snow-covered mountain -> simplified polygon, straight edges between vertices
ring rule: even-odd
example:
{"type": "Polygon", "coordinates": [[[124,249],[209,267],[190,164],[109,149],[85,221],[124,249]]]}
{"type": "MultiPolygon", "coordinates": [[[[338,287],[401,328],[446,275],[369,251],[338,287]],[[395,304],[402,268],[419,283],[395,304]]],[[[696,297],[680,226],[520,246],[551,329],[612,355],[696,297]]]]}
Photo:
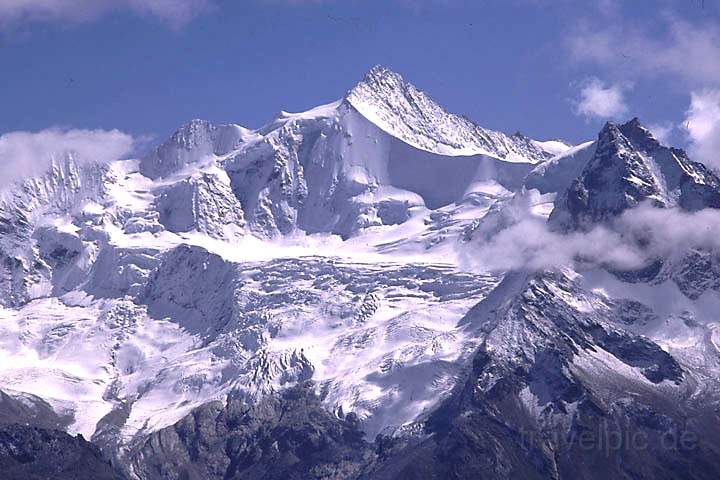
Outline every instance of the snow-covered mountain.
{"type": "MultiPolygon", "coordinates": [[[[258,130],[193,119],[144,158],[99,165],[77,163],[71,153],[45,174],[8,188],[0,199],[0,351],[1,424],[22,422],[82,435],[101,448],[119,474],[135,479],[178,478],[645,478],[710,478],[720,465],[718,322],[713,313],[720,304],[720,262],[712,248],[690,246],[648,259],[648,266],[619,270],[597,261],[505,270],[475,262],[482,250],[525,221],[547,227],[548,238],[578,240],[597,227],[622,234],[620,218],[642,206],[689,212],[720,208],[720,179],[680,150],[661,145],[636,119],[622,125],[607,124],[596,140],[576,146],[487,130],[447,111],[396,73],[377,66],[340,100],[302,113],[283,113],[258,130]],[[652,445],[644,450],[583,449],[572,439],[590,430],[600,440],[610,426],[620,432],[644,435],[652,445]],[[665,436],[695,435],[696,443],[667,449],[660,442],[665,436]]],[[[648,239],[625,235],[635,247],[648,239]]],[[[14,445],[33,434],[17,432],[14,445]]]]}

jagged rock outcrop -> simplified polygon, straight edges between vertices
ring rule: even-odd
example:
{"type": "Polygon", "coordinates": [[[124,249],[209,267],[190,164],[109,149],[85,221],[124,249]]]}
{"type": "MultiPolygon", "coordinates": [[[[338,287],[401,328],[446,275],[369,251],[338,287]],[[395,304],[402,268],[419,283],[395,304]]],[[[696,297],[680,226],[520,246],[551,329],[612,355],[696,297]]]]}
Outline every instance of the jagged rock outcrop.
{"type": "Polygon", "coordinates": [[[655,206],[664,208],[678,206],[689,211],[720,207],[720,179],[702,164],[690,160],[682,150],[662,146],[636,118],[622,125],[607,123],[599,135],[593,157],[586,165],[581,174],[557,200],[549,221],[553,225],[563,230],[588,229],[598,224],[607,223],[626,211],[644,202],[650,202],[655,206]]]}
{"type": "Polygon", "coordinates": [[[0,194],[0,305],[11,306],[18,306],[39,295],[49,288],[52,269],[43,259],[38,251],[33,235],[37,221],[47,215],[61,215],[78,209],[84,201],[98,198],[105,193],[109,173],[105,167],[93,164],[82,165],[75,161],[72,154],[68,154],[62,161],[54,162],[47,173],[39,177],[29,179],[0,194]]]}
{"type": "Polygon", "coordinates": [[[36,396],[19,393],[9,394],[0,390],[0,477],[9,480],[43,480],[47,479],[68,480],[120,480],[124,478],[103,456],[97,447],[86,441],[80,436],[73,437],[63,431],[71,422],[73,418],[64,418],[57,414],[49,404],[36,396]]]}
{"type": "Polygon", "coordinates": [[[334,478],[357,478],[362,468],[374,456],[370,445],[364,441],[356,419],[352,414],[339,419],[323,408],[319,400],[308,387],[298,386],[286,390],[279,396],[268,396],[256,404],[246,404],[241,399],[231,398],[225,403],[213,403],[202,407],[175,425],[154,433],[139,448],[133,456],[132,467],[135,474],[146,480],[277,479],[334,478]]]}
{"type": "Polygon", "coordinates": [[[62,431],[56,430],[48,430],[30,426],[16,424],[0,425],[0,470],[3,479],[12,480],[120,480],[124,478],[112,466],[108,460],[104,459],[98,448],[86,441],[80,436],[73,437],[62,431]]]}

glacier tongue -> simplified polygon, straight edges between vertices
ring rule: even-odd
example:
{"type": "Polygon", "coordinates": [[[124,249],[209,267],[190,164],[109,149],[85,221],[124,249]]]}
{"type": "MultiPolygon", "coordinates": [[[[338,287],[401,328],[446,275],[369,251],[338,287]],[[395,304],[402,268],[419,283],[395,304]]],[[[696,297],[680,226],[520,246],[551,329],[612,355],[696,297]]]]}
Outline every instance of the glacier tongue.
{"type": "Polygon", "coordinates": [[[1,386],[38,395],[76,418],[70,430],[89,437],[116,427],[122,436],[111,441],[122,443],[177,421],[192,408],[234,390],[253,396],[311,377],[325,393],[327,406],[356,412],[366,420],[366,430],[373,434],[387,428],[396,428],[411,421],[449,391],[477,340],[472,332],[456,326],[463,313],[497,282],[493,277],[455,273],[451,267],[439,265],[349,263],[327,258],[288,259],[262,263],[234,264],[199,247],[180,246],[166,253],[145,287],[131,297],[106,290],[107,299],[84,297],[78,292],[59,298],[36,300],[17,310],[2,310],[2,351],[6,358],[0,370],[1,386]]]}

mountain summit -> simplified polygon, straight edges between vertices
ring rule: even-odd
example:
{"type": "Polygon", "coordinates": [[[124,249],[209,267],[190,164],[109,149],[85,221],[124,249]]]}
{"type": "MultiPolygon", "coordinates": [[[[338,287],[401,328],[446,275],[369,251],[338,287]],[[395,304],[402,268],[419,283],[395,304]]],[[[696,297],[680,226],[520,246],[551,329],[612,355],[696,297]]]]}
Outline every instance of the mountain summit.
{"type": "Polygon", "coordinates": [[[484,129],[464,117],[449,113],[426,94],[404,80],[402,76],[381,66],[375,66],[367,74],[345,97],[348,103],[367,119],[386,132],[403,141],[418,148],[444,155],[463,155],[490,154],[509,161],[523,161],[533,163],[550,158],[552,154],[530,140],[484,129]]]}
{"type": "MultiPolygon", "coordinates": [[[[518,135],[510,136],[481,128],[465,118],[447,112],[424,93],[390,70],[377,65],[342,100],[301,113],[283,113],[267,125],[253,132],[233,124],[216,126],[205,121],[195,120],[183,126],[170,138],[140,162],[140,173],[152,179],[168,178],[191,166],[217,162],[228,176],[212,177],[218,191],[229,188],[235,193],[248,229],[259,235],[269,236],[286,235],[297,229],[310,233],[329,232],[349,237],[368,227],[402,223],[410,217],[409,209],[417,207],[437,208],[460,200],[473,192],[474,184],[494,182],[507,189],[517,188],[533,164],[553,156],[541,143],[518,135]],[[440,175],[446,179],[439,189],[436,180],[440,175]]],[[[175,189],[174,197],[184,190],[191,196],[195,186],[182,190],[175,189]]],[[[191,220],[180,223],[195,225],[191,220]]]]}
{"type": "Polygon", "coordinates": [[[598,222],[605,222],[644,202],[652,202],[655,206],[668,207],[679,206],[689,211],[720,207],[720,179],[705,166],[689,159],[683,150],[662,146],[642,124],[635,118],[622,125],[607,123],[599,134],[593,155],[580,175],[560,197],[551,216],[550,222],[570,229],[591,227],[598,222]]]}

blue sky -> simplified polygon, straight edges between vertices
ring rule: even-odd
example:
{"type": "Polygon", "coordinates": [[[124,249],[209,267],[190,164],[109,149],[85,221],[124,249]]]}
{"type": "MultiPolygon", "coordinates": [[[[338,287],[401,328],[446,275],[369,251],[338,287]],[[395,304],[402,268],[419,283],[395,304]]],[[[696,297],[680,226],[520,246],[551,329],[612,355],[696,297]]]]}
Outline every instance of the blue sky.
{"type": "Polygon", "coordinates": [[[573,142],[594,138],[606,119],[622,120],[638,116],[674,144],[708,155],[720,141],[720,76],[720,8],[712,0],[643,1],[501,0],[328,0],[324,1],[242,0],[3,0],[0,6],[0,106],[0,135],[45,131],[105,131],[117,129],[132,138],[136,145],[161,140],[192,117],[259,128],[281,110],[299,111],[340,98],[373,64],[385,64],[431,95],[450,111],[464,114],[484,127],[525,134],[540,139],[562,137],[573,142]]]}

